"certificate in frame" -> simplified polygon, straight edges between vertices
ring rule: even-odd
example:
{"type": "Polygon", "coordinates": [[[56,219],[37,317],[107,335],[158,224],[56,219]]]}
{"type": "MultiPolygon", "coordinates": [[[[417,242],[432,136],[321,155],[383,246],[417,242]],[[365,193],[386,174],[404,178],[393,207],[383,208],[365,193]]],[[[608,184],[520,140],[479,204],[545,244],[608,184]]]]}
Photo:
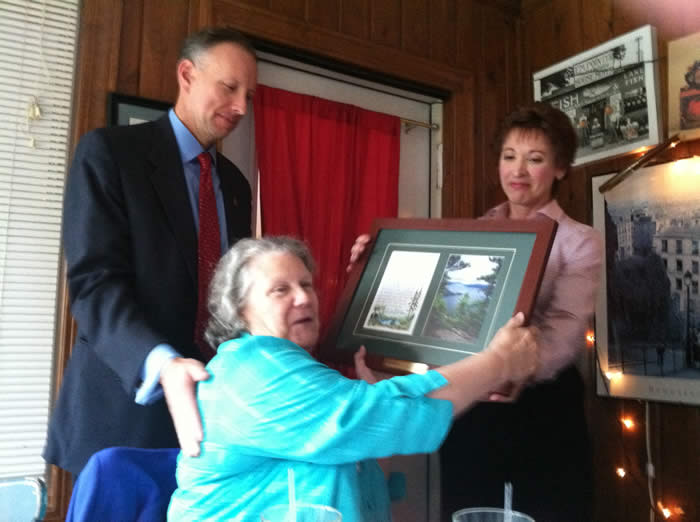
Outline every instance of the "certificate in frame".
{"type": "Polygon", "coordinates": [[[522,311],[528,319],[532,311],[556,229],[556,222],[543,216],[534,220],[412,219],[381,219],[375,221],[367,254],[354,268],[321,348],[321,356],[327,360],[348,363],[359,345],[365,345],[368,351],[368,364],[373,368],[398,373],[426,371],[428,367],[445,365],[483,350],[496,332],[515,313],[522,311]]]}

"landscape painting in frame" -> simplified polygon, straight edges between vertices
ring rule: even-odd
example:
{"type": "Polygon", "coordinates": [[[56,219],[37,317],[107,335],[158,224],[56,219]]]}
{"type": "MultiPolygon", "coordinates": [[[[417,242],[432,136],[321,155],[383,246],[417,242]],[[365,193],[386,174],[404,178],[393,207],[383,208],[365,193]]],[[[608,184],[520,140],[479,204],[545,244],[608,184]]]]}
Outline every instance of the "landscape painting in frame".
{"type": "Polygon", "coordinates": [[[579,165],[659,143],[661,126],[658,77],[656,37],[654,28],[647,25],[606,42],[596,47],[534,73],[534,98],[551,104],[568,115],[577,132],[578,138],[578,150],[574,164],[579,165]]]}
{"type": "Polygon", "coordinates": [[[479,337],[496,284],[496,280],[505,260],[504,256],[451,254],[448,258],[423,334],[428,337],[450,341],[459,341],[473,344],[479,337]]]}
{"type": "Polygon", "coordinates": [[[593,219],[595,227],[603,234],[605,243],[605,260],[596,312],[596,343],[602,375],[598,377],[598,392],[614,396],[692,404],[700,404],[700,214],[700,158],[692,158],[637,170],[634,174],[602,195],[598,189],[612,174],[592,178],[593,219]]]}

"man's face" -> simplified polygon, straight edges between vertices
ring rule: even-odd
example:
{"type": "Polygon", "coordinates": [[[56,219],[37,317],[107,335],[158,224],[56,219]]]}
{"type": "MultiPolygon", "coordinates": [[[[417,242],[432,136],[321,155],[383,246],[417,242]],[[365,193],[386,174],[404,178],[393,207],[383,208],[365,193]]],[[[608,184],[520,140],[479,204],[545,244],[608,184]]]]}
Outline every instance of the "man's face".
{"type": "Polygon", "coordinates": [[[252,99],[257,82],[257,66],[254,57],[237,44],[221,43],[205,51],[192,62],[184,59],[178,66],[178,78],[180,86],[180,93],[175,110],[178,116],[203,146],[208,149],[216,140],[226,137],[236,126],[247,111],[247,105],[252,99]]]}

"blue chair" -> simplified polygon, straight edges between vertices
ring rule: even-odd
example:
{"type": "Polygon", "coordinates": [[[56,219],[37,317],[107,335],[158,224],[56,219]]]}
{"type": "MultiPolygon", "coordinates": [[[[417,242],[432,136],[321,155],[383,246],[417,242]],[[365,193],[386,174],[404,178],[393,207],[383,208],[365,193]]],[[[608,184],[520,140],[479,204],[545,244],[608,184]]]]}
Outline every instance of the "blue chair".
{"type": "Polygon", "coordinates": [[[45,513],[47,502],[47,493],[46,486],[43,480],[39,478],[12,478],[0,480],[0,517],[5,522],[30,522],[41,521],[45,513]]]}
{"type": "Polygon", "coordinates": [[[75,483],[67,515],[66,522],[110,521],[119,522],[123,521],[150,522],[165,521],[170,497],[177,486],[175,476],[176,460],[180,450],[176,448],[160,449],[145,449],[121,447],[103,449],[91,457],[75,483]]]}

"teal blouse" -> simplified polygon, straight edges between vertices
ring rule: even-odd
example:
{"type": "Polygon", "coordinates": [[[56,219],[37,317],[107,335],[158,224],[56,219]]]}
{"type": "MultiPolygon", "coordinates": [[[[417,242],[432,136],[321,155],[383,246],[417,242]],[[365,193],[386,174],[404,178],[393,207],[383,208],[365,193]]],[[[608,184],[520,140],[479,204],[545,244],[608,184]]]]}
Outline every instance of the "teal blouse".
{"type": "Polygon", "coordinates": [[[204,431],[201,455],[195,458],[179,455],[177,470],[178,487],[171,500],[167,518],[172,521],[211,520],[258,521],[265,507],[288,503],[287,480],[289,467],[295,472],[296,502],[329,505],[342,512],[344,522],[391,521],[388,492],[381,469],[373,459],[398,454],[428,453],[436,450],[448,432],[452,416],[451,402],[427,398],[426,394],[446,384],[444,377],[437,372],[396,377],[371,385],[363,381],[348,379],[314,359],[304,350],[290,341],[272,337],[245,335],[222,344],[207,367],[212,378],[199,384],[197,393],[204,431]]]}

